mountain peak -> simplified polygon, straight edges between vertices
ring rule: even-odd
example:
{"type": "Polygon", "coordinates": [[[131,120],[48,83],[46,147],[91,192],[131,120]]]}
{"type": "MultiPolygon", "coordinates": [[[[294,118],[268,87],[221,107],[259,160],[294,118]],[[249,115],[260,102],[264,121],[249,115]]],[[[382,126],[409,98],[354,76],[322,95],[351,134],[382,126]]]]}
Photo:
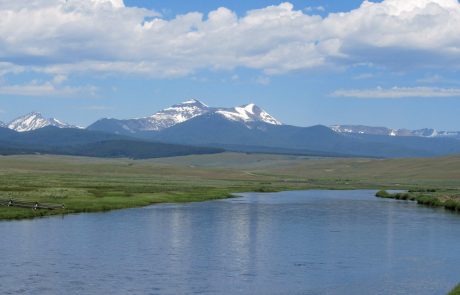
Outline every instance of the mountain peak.
{"type": "Polygon", "coordinates": [[[149,117],[145,118],[141,118],[142,122],[142,130],[147,131],[159,131],[173,126],[208,112],[210,109],[207,105],[196,99],[191,99],[178,104],[172,106],[162,110],[149,117]]]}
{"type": "Polygon", "coordinates": [[[208,107],[208,106],[199,100],[195,99],[192,99],[185,101],[179,104],[180,105],[187,105],[189,104],[200,105],[204,107],[208,107]]]}
{"type": "Polygon", "coordinates": [[[281,125],[283,124],[265,111],[253,103],[248,104],[228,109],[219,109],[215,112],[232,121],[238,121],[246,123],[249,122],[262,122],[274,125],[281,125]]]}
{"type": "Polygon", "coordinates": [[[242,108],[246,111],[253,114],[257,112],[258,110],[262,110],[260,108],[253,103],[248,103],[250,104],[246,104],[239,107],[242,108]]]}
{"type": "Polygon", "coordinates": [[[181,103],[175,104],[156,113],[151,116],[127,120],[115,120],[111,122],[98,121],[97,123],[87,127],[93,130],[107,131],[108,130],[116,130],[121,134],[131,134],[142,131],[161,131],[199,116],[206,114],[216,114],[228,120],[241,122],[249,127],[248,123],[255,122],[261,122],[274,125],[283,125],[277,120],[262,109],[253,103],[231,108],[210,107],[197,99],[190,99],[181,103]]]}
{"type": "Polygon", "coordinates": [[[7,127],[10,129],[20,132],[24,132],[42,128],[48,126],[54,126],[60,128],[74,128],[76,127],[65,123],[53,118],[46,119],[41,113],[35,111],[22,116],[17,118],[10,122],[7,127]]]}

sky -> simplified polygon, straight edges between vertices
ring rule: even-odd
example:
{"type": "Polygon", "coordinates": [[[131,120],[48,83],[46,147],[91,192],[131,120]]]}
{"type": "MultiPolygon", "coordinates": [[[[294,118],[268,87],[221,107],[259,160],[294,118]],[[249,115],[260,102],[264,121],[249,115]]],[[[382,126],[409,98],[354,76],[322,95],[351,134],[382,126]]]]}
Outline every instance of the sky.
{"type": "Polygon", "coordinates": [[[334,0],[299,0],[287,2],[263,0],[242,1],[226,0],[201,0],[191,1],[167,0],[0,0],[0,121],[7,122],[21,115],[34,111],[80,126],[86,126],[103,117],[126,119],[148,116],[170,105],[194,98],[212,106],[230,107],[254,102],[284,123],[298,126],[352,124],[417,129],[428,127],[443,130],[460,130],[460,3],[456,0],[386,0],[382,1],[334,0]]]}

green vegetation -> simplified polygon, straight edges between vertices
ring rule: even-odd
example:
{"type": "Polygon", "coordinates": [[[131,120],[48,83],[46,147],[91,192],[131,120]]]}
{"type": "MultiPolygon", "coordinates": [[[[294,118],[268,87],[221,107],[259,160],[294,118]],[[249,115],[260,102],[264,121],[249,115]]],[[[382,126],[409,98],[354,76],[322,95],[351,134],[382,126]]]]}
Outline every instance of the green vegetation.
{"type": "MultiPolygon", "coordinates": [[[[437,198],[450,207],[457,207],[460,194],[460,157],[451,157],[432,159],[398,159],[390,160],[323,158],[315,158],[300,156],[224,153],[211,155],[200,155],[146,160],[110,159],[56,156],[16,156],[0,157],[0,199],[56,204],[64,204],[66,209],[50,210],[35,210],[0,206],[0,219],[30,218],[58,214],[104,211],[167,202],[187,202],[226,198],[232,193],[252,191],[263,192],[304,189],[395,189],[411,191],[408,196],[418,194],[437,198]]],[[[428,199],[420,200],[429,203],[428,199]]]]}
{"type": "Polygon", "coordinates": [[[432,207],[443,207],[447,210],[456,212],[460,212],[460,195],[456,194],[447,194],[446,192],[442,192],[444,195],[436,194],[437,190],[431,189],[426,190],[418,191],[411,190],[407,193],[389,193],[384,190],[382,190],[376,193],[376,196],[382,198],[387,198],[401,200],[415,201],[419,204],[432,207]],[[426,192],[431,192],[431,194],[427,194],[426,192]]]}
{"type": "Polygon", "coordinates": [[[448,293],[448,295],[460,295],[460,284],[456,286],[453,290],[448,293]]]}

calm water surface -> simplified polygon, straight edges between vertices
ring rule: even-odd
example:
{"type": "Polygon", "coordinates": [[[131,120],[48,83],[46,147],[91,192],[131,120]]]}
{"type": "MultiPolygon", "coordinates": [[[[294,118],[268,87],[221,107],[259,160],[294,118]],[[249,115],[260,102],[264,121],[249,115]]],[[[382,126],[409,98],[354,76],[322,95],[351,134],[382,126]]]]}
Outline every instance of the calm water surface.
{"type": "Polygon", "coordinates": [[[244,194],[242,198],[219,201],[179,205],[163,205],[98,214],[86,214],[27,221],[0,222],[0,294],[7,294],[421,294],[444,294],[460,281],[460,216],[406,202],[373,198],[374,191],[303,191],[268,194],[244,194]]]}

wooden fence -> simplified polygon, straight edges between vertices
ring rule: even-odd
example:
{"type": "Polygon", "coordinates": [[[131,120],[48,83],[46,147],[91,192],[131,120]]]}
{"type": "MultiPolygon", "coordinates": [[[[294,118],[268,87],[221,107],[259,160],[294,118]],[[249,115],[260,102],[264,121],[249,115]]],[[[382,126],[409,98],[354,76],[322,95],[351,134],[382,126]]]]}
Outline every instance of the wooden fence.
{"type": "Polygon", "coordinates": [[[44,203],[34,202],[22,201],[11,199],[0,199],[0,206],[10,207],[23,208],[29,208],[35,210],[41,209],[46,210],[50,210],[63,209],[66,207],[62,204],[54,204],[44,203]]]}

